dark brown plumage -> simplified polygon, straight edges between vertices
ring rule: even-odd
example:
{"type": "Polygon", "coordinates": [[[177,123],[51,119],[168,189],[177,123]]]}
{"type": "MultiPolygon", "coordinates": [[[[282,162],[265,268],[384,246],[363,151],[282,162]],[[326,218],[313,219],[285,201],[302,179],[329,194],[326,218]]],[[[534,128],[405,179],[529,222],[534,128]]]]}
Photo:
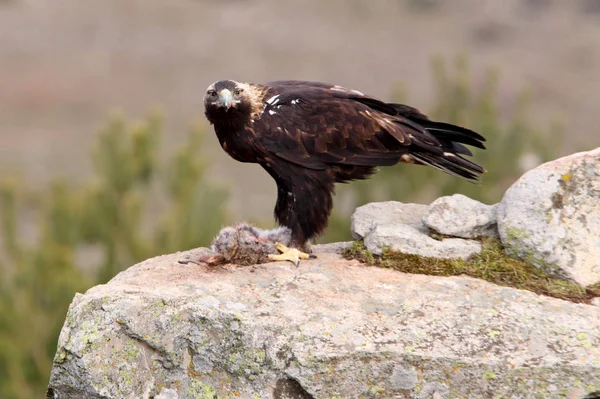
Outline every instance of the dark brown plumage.
{"type": "Polygon", "coordinates": [[[431,121],[416,109],[406,105],[387,103],[357,91],[330,84],[299,81],[278,81],[265,84],[248,84],[227,80],[216,82],[208,88],[205,98],[205,115],[213,125],[222,148],[235,160],[260,164],[276,181],[278,194],[274,215],[278,222],[292,230],[292,246],[303,249],[309,240],[324,231],[331,210],[334,184],[367,178],[374,173],[376,166],[390,166],[400,162],[426,165],[474,182],[485,169],[461,156],[472,155],[465,145],[483,148],[485,139],[473,131],[446,123],[431,121]]]}

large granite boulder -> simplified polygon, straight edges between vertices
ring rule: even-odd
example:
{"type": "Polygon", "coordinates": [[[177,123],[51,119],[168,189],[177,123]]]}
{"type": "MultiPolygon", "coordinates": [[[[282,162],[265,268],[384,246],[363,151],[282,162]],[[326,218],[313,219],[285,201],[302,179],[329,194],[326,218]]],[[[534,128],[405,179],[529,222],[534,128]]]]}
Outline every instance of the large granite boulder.
{"type": "Polygon", "coordinates": [[[522,259],[533,265],[558,276],[571,279],[583,285],[589,285],[600,281],[600,148],[592,151],[575,154],[546,163],[526,173],[505,193],[498,210],[498,225],[500,236],[508,254],[522,259]]]}
{"type": "MultiPolygon", "coordinates": [[[[303,398],[576,398],[600,388],[600,308],[541,296],[464,277],[439,277],[406,274],[387,269],[368,267],[329,253],[318,253],[318,259],[302,262],[298,268],[288,262],[242,267],[231,265],[211,267],[178,263],[184,253],[151,258],[119,274],[106,285],[97,286],[72,301],[61,333],[49,384],[48,398],[82,399],[303,398]]],[[[210,254],[209,250],[199,250],[194,256],[210,254]]]]}
{"type": "Polygon", "coordinates": [[[386,248],[405,253],[429,257],[446,258],[467,258],[473,254],[481,252],[482,247],[480,242],[458,238],[449,238],[438,240],[431,237],[429,228],[422,222],[427,209],[427,205],[414,204],[389,201],[366,204],[356,209],[351,219],[351,230],[354,238],[363,240],[366,247],[375,254],[380,254],[386,248]]]}

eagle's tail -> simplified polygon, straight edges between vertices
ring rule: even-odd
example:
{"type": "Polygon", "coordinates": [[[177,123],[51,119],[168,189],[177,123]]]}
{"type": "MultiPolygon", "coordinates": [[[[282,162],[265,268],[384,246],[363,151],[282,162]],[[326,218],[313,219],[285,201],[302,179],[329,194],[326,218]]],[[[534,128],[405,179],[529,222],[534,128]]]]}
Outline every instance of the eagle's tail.
{"type": "Polygon", "coordinates": [[[463,158],[456,154],[448,152],[444,152],[442,156],[435,154],[422,151],[413,151],[409,152],[411,156],[417,163],[429,166],[444,172],[450,175],[462,178],[473,183],[479,182],[479,176],[486,171],[485,169],[478,165],[463,158]]]}
{"type": "Polygon", "coordinates": [[[475,132],[465,128],[447,123],[431,121],[417,110],[411,107],[400,104],[388,104],[395,108],[398,114],[403,116],[420,125],[441,144],[441,148],[437,145],[430,144],[425,136],[421,141],[417,136],[414,144],[409,149],[410,156],[417,162],[437,169],[454,176],[460,177],[472,182],[477,182],[480,175],[485,172],[484,168],[460,156],[463,155],[472,156],[471,151],[464,145],[485,149],[485,138],[475,132]]]}
{"type": "Polygon", "coordinates": [[[454,176],[460,177],[472,182],[477,182],[480,175],[485,172],[484,168],[462,157],[461,155],[472,156],[471,151],[464,145],[469,145],[478,148],[485,149],[484,142],[485,138],[478,134],[465,128],[446,123],[430,121],[431,120],[419,120],[418,123],[439,142],[443,146],[433,146],[420,142],[414,147],[410,148],[410,155],[419,162],[437,169],[454,176]]]}

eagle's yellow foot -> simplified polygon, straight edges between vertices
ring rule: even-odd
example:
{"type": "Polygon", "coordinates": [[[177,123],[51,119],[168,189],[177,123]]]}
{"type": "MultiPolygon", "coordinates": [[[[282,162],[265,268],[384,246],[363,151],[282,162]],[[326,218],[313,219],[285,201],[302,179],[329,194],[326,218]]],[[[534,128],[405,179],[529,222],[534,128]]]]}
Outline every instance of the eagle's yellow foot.
{"type": "Polygon", "coordinates": [[[270,260],[277,261],[289,261],[293,263],[298,267],[300,260],[315,259],[316,257],[315,255],[306,253],[299,250],[295,248],[290,248],[280,243],[276,243],[275,245],[278,250],[283,253],[279,254],[269,254],[268,257],[270,260]]]}

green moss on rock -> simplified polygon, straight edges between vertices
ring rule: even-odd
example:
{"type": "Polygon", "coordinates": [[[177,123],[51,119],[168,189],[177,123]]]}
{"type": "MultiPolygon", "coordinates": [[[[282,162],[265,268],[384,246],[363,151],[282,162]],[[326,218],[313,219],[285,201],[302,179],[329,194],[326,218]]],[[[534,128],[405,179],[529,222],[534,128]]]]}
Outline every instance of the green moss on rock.
{"type": "Polygon", "coordinates": [[[468,260],[458,259],[441,259],[408,254],[385,249],[381,256],[377,256],[366,249],[362,242],[356,242],[344,252],[345,258],[358,260],[368,265],[394,269],[402,272],[441,276],[451,276],[466,275],[482,279],[499,285],[528,290],[540,294],[581,303],[590,303],[591,299],[600,295],[600,284],[586,288],[574,282],[556,278],[541,270],[523,261],[512,258],[505,254],[501,243],[496,239],[483,239],[483,248],[481,253],[473,255],[468,260]]]}

